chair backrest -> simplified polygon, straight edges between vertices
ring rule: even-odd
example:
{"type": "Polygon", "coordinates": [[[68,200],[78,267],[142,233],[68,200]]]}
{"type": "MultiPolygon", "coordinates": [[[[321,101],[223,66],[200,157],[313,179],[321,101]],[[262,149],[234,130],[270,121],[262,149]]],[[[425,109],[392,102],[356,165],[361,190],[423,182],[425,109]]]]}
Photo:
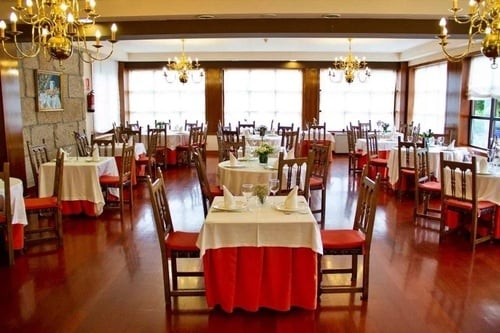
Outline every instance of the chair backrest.
{"type": "Polygon", "coordinates": [[[405,170],[409,170],[414,171],[414,152],[416,151],[417,147],[416,143],[408,141],[401,141],[401,137],[398,137],[398,165],[400,174],[405,170]]]}
{"type": "Polygon", "coordinates": [[[158,239],[160,244],[162,255],[166,257],[165,239],[168,234],[169,233],[174,231],[171,215],[167,198],[165,184],[161,170],[158,170],[156,179],[154,183],[148,175],[147,181],[154,218],[158,239]]]}
{"type": "Polygon", "coordinates": [[[80,157],[88,156],[90,151],[90,147],[87,136],[84,129],[83,129],[83,133],[80,133],[75,131],[74,133],[74,137],[77,148],[77,152],[80,157]]]}
{"type": "Polygon", "coordinates": [[[365,137],[366,138],[367,156],[368,160],[370,160],[373,158],[377,158],[379,154],[378,147],[378,139],[376,130],[372,132],[366,132],[365,137]]]}
{"type": "Polygon", "coordinates": [[[9,260],[9,264],[12,265],[14,264],[13,238],[12,221],[11,202],[10,177],[10,166],[8,162],[3,162],[3,169],[0,173],[0,179],[3,180],[4,185],[3,206],[0,211],[0,215],[5,219],[6,235],[8,248],[9,260]]]}
{"type": "Polygon", "coordinates": [[[184,130],[186,131],[190,131],[191,127],[197,127],[198,125],[198,120],[197,120],[194,122],[188,122],[186,118],[185,123],[184,130]]]}
{"type": "MultiPolygon", "coordinates": [[[[283,129],[281,131],[281,147],[285,147],[286,151],[293,151],[296,156],[298,153],[298,147],[300,128],[298,128],[294,131],[293,129],[287,130],[283,129]]],[[[293,124],[292,127],[293,128],[293,124]]]]}
{"type": "Polygon", "coordinates": [[[141,126],[140,126],[138,121],[137,121],[134,123],[129,123],[127,120],[126,123],[125,129],[129,129],[135,131],[139,131],[141,130],[141,126]]]}
{"type": "Polygon", "coordinates": [[[350,128],[354,136],[354,143],[356,143],[356,140],[360,138],[365,138],[367,132],[362,132],[360,126],[356,125],[351,125],[350,128]]]}
{"type": "Polygon", "coordinates": [[[132,178],[132,169],[135,156],[135,150],[133,145],[127,145],[127,143],[123,143],[122,156],[120,174],[120,183],[122,183],[127,180],[131,180],[132,178]]]}
{"type": "Polygon", "coordinates": [[[447,160],[445,160],[443,152],[440,152],[440,171],[441,193],[442,203],[445,204],[448,200],[452,199],[472,204],[473,212],[477,212],[477,203],[476,180],[477,171],[476,166],[476,157],[472,155],[472,162],[462,162],[447,160]]]}
{"type": "Polygon", "coordinates": [[[93,148],[96,144],[97,145],[99,150],[99,154],[103,156],[113,156],[115,155],[115,151],[116,139],[115,134],[110,134],[102,135],[98,137],[93,134],[92,133],[91,140],[91,144],[93,148]]]}
{"type": "Polygon", "coordinates": [[[362,122],[358,120],[358,125],[363,133],[369,131],[367,132],[372,131],[372,127],[371,120],[370,120],[367,122],[362,122]]]}
{"type": "Polygon", "coordinates": [[[416,148],[413,154],[416,188],[418,187],[418,183],[423,183],[431,180],[431,177],[429,165],[428,148],[416,148]]]}
{"type": "Polygon", "coordinates": [[[277,127],[277,132],[275,132],[279,135],[281,135],[283,131],[293,131],[294,127],[294,123],[290,123],[292,124],[288,126],[284,125],[281,125],[281,124],[279,121],[277,127]]]}
{"type": "Polygon", "coordinates": [[[190,147],[196,146],[201,142],[203,141],[204,133],[203,126],[191,126],[190,130],[189,131],[189,139],[188,143],[190,147]]]}
{"type": "Polygon", "coordinates": [[[323,185],[325,185],[328,179],[328,175],[330,167],[331,147],[331,141],[327,144],[314,144],[309,148],[313,153],[313,160],[311,172],[311,177],[318,178],[322,180],[323,185]]]}
{"type": "Polygon", "coordinates": [[[375,216],[377,205],[378,194],[380,187],[380,174],[376,174],[375,180],[370,179],[368,176],[368,166],[364,166],[358,191],[358,197],[356,211],[353,225],[353,229],[363,233],[365,236],[365,254],[370,251],[370,248],[373,231],[375,216]]]}
{"type": "Polygon", "coordinates": [[[157,149],[165,149],[167,146],[167,126],[154,127],[150,127],[149,123],[147,126],[147,144],[149,147],[151,139],[151,135],[154,133],[158,133],[157,140],[157,149]]]}
{"type": "Polygon", "coordinates": [[[36,189],[38,187],[38,180],[40,165],[49,161],[48,151],[47,147],[45,143],[45,139],[42,139],[42,144],[36,145],[32,145],[29,140],[26,143],[33,175],[36,189]]]}
{"type": "Polygon", "coordinates": [[[155,120],[155,124],[154,127],[157,128],[165,128],[169,130],[171,129],[171,121],[169,118],[169,120],[165,122],[166,121],[159,121],[155,120]]]}
{"type": "Polygon", "coordinates": [[[457,137],[457,128],[452,126],[446,126],[444,131],[445,137],[445,139],[444,143],[447,144],[451,143],[454,139],[455,141],[457,137]]]}
{"type": "Polygon", "coordinates": [[[155,155],[157,150],[157,149],[159,133],[155,131],[150,134],[147,150],[147,156],[150,161],[155,155]]]}
{"type": "Polygon", "coordinates": [[[419,140],[420,136],[420,123],[419,123],[411,129],[411,131],[408,135],[408,137],[412,137],[414,142],[417,142],[419,140]]]}
{"type": "Polygon", "coordinates": [[[413,121],[409,123],[400,123],[399,128],[399,132],[403,134],[404,141],[405,139],[406,141],[408,137],[412,131],[413,127],[413,121]]]}
{"type": "Polygon", "coordinates": [[[210,184],[207,176],[206,167],[201,152],[197,147],[193,151],[193,155],[198,178],[202,195],[204,212],[206,217],[208,210],[207,199],[211,203],[214,199],[211,191],[210,190],[210,184]]]}
{"type": "Polygon", "coordinates": [[[307,157],[297,157],[293,159],[284,159],[284,153],[280,151],[278,163],[278,178],[280,181],[280,191],[277,193],[284,194],[289,192],[297,185],[298,185],[306,199],[309,199],[310,178],[312,173],[314,157],[314,152],[310,149],[307,157]]]}
{"type": "Polygon", "coordinates": [[[308,130],[307,139],[311,141],[316,142],[326,140],[326,122],[322,125],[309,125],[308,130]]]}
{"type": "Polygon", "coordinates": [[[352,154],[356,152],[355,143],[356,145],[356,136],[353,129],[350,129],[348,126],[346,130],[347,136],[348,150],[349,154],[352,154]]]}
{"type": "Polygon", "coordinates": [[[233,153],[237,158],[236,154],[240,147],[242,148],[243,154],[245,154],[246,145],[246,141],[242,139],[242,141],[235,142],[231,142],[221,141],[221,145],[219,148],[219,162],[225,161],[230,159],[230,155],[229,154],[233,153]]]}
{"type": "Polygon", "coordinates": [[[128,142],[132,137],[134,141],[135,142],[142,142],[142,127],[138,126],[138,129],[136,126],[132,127],[118,128],[117,133],[118,131],[117,142],[121,143],[128,142]]]}
{"type": "Polygon", "coordinates": [[[62,149],[58,149],[57,155],[56,157],[56,161],[54,177],[53,193],[52,196],[56,198],[57,198],[58,206],[61,207],[62,197],[62,187],[64,168],[64,163],[65,153],[62,149]]]}
{"type": "Polygon", "coordinates": [[[255,134],[255,121],[254,121],[250,123],[242,123],[239,121],[238,120],[238,125],[237,129],[238,133],[242,133],[245,129],[250,129],[251,134],[255,134]]]}
{"type": "Polygon", "coordinates": [[[225,142],[238,142],[242,140],[239,135],[239,132],[236,130],[227,130],[223,129],[222,132],[222,141],[225,142]]]}

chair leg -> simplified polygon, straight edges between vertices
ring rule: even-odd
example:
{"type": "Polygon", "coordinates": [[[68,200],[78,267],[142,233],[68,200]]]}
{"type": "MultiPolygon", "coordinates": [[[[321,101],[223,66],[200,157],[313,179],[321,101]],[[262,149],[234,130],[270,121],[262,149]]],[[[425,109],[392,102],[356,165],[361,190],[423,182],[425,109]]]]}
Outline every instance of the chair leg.
{"type": "Polygon", "coordinates": [[[362,293],[361,300],[367,300],[368,298],[369,275],[369,269],[370,257],[369,253],[365,253],[363,256],[363,264],[362,293]]]}
{"type": "Polygon", "coordinates": [[[178,289],[177,273],[177,258],[175,252],[172,251],[171,256],[171,263],[172,281],[172,290],[174,290],[174,291],[178,289]]]}
{"type": "Polygon", "coordinates": [[[352,272],[351,281],[354,282],[358,281],[357,280],[358,262],[358,256],[356,255],[352,255],[352,268],[351,266],[352,272]]]}

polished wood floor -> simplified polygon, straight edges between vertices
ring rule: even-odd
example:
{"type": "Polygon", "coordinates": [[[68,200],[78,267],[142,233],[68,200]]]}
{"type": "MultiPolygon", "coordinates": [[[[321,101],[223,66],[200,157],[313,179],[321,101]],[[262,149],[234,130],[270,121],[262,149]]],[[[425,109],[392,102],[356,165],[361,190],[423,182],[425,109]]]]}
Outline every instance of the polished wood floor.
{"type": "MultiPolygon", "coordinates": [[[[422,221],[415,224],[412,218],[413,200],[408,197],[399,202],[393,193],[384,192],[380,195],[373,241],[369,300],[363,303],[359,299],[359,295],[335,294],[323,295],[317,311],[294,310],[286,313],[264,310],[254,313],[238,311],[229,315],[217,309],[207,309],[203,296],[179,300],[175,313],[167,314],[164,305],[160,254],[155,234],[146,186],[140,183],[136,190],[134,213],[121,224],[118,211],[106,211],[100,218],[66,217],[64,221],[64,247],[58,249],[51,244],[34,246],[18,257],[14,267],[8,267],[4,257],[0,265],[0,332],[273,332],[498,332],[500,328],[500,242],[479,245],[475,254],[470,252],[465,235],[456,235],[439,245],[436,221],[422,221]]],[[[194,168],[176,168],[165,171],[175,227],[180,230],[198,230],[203,220],[203,212],[194,168]]],[[[356,199],[355,180],[347,175],[347,158],[335,156],[328,191],[326,228],[350,228],[356,199]]],[[[211,180],[215,179],[216,158],[210,156],[208,166],[211,180]]]]}

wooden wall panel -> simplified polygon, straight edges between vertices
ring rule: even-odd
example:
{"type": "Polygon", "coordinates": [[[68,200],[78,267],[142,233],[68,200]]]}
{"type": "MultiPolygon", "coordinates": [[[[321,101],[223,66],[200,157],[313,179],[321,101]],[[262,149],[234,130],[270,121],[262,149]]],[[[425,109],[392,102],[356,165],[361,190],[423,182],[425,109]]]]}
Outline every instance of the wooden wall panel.
{"type": "Polygon", "coordinates": [[[220,119],[224,124],[223,113],[223,73],[222,69],[218,68],[210,68],[205,70],[206,104],[206,120],[208,123],[208,134],[215,134],[217,130],[217,124],[220,119]]]}
{"type": "Polygon", "coordinates": [[[304,129],[307,122],[312,122],[314,118],[319,119],[319,68],[308,68],[303,70],[304,71],[303,80],[303,103],[302,107],[303,111],[302,125],[301,128],[304,129]]]}

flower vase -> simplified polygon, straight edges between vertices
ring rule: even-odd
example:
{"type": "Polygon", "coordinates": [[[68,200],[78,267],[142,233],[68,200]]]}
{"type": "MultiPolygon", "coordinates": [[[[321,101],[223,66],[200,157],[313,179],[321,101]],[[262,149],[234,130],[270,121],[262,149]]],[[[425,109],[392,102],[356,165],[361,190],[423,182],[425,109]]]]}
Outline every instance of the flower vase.
{"type": "Polygon", "coordinates": [[[259,207],[261,207],[265,205],[266,201],[268,196],[266,195],[262,195],[264,196],[257,196],[257,203],[259,207]]]}
{"type": "Polygon", "coordinates": [[[263,164],[267,164],[268,162],[268,154],[259,154],[259,163],[263,164]]]}

